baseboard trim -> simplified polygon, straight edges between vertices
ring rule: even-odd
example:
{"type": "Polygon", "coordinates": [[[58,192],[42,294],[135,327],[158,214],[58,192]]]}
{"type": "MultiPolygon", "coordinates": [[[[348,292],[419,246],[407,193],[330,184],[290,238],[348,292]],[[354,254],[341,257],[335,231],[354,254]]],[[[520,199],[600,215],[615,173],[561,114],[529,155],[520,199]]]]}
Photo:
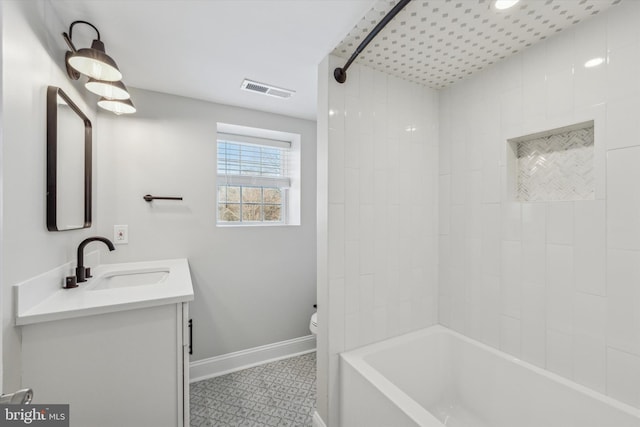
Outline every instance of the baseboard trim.
{"type": "Polygon", "coordinates": [[[313,427],[326,427],[326,425],[316,410],[314,413],[312,419],[312,423],[313,427]]]}
{"type": "Polygon", "coordinates": [[[189,367],[190,381],[191,383],[237,371],[270,362],[312,352],[316,350],[316,340],[314,335],[307,336],[270,344],[223,355],[196,361],[190,363],[189,367]]]}

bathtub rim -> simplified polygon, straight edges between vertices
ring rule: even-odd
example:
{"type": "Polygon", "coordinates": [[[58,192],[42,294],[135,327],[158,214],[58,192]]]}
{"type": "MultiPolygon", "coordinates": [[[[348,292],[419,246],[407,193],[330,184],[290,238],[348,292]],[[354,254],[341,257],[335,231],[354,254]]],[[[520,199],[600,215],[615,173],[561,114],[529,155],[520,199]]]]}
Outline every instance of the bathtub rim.
{"type": "Polygon", "coordinates": [[[341,353],[339,357],[361,374],[367,381],[399,407],[410,417],[419,424],[436,421],[439,425],[443,425],[439,420],[402,390],[385,377],[365,360],[366,356],[391,348],[397,345],[413,341],[417,339],[437,334],[447,334],[524,368],[577,392],[600,401],[630,415],[640,419],[640,409],[618,400],[547,370],[534,365],[439,324],[394,337],[341,353]]]}
{"type": "Polygon", "coordinates": [[[383,395],[386,397],[405,414],[420,426],[431,426],[429,425],[444,426],[434,415],[408,395],[402,390],[364,360],[363,357],[371,353],[366,351],[360,355],[348,354],[354,352],[360,353],[361,350],[365,350],[370,346],[366,346],[340,354],[340,359],[343,363],[347,363],[362,376],[362,378],[370,384],[383,395]]]}

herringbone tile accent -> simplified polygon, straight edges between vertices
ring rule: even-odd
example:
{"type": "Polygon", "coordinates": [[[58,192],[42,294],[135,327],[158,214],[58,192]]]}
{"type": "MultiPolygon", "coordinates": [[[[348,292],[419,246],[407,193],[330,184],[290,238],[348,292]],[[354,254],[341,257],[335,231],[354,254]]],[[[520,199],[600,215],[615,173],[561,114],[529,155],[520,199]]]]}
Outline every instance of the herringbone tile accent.
{"type": "Polygon", "coordinates": [[[517,161],[518,165],[517,188],[517,198],[521,201],[565,201],[594,199],[595,178],[594,169],[594,127],[582,128],[517,143],[517,161]]]}

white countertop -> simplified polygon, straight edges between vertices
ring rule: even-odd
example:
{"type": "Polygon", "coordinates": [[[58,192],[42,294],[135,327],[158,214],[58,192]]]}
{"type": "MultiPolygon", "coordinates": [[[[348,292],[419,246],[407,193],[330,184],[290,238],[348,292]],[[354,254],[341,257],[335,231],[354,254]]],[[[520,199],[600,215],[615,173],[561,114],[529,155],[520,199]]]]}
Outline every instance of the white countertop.
{"type": "Polygon", "coordinates": [[[23,325],[121,311],[190,301],[194,299],[193,288],[187,259],[172,259],[168,260],[112,264],[102,264],[92,269],[93,278],[72,289],[63,289],[60,283],[52,283],[51,274],[41,276],[14,286],[16,325],[23,325]],[[170,271],[167,278],[161,282],[147,285],[106,289],[92,289],[100,278],[114,273],[131,272],[150,269],[161,269],[170,271]]]}

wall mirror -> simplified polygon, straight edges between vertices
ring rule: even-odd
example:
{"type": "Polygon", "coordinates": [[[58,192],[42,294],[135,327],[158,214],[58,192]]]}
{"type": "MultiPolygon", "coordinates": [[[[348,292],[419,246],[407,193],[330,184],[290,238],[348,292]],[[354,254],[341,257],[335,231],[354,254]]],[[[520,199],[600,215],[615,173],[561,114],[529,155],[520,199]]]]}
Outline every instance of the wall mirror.
{"type": "Polygon", "coordinates": [[[92,147],[92,126],[90,121],[87,117],[59,87],[49,86],[47,92],[47,200],[46,219],[48,231],[61,231],[91,227],[92,147]]]}

